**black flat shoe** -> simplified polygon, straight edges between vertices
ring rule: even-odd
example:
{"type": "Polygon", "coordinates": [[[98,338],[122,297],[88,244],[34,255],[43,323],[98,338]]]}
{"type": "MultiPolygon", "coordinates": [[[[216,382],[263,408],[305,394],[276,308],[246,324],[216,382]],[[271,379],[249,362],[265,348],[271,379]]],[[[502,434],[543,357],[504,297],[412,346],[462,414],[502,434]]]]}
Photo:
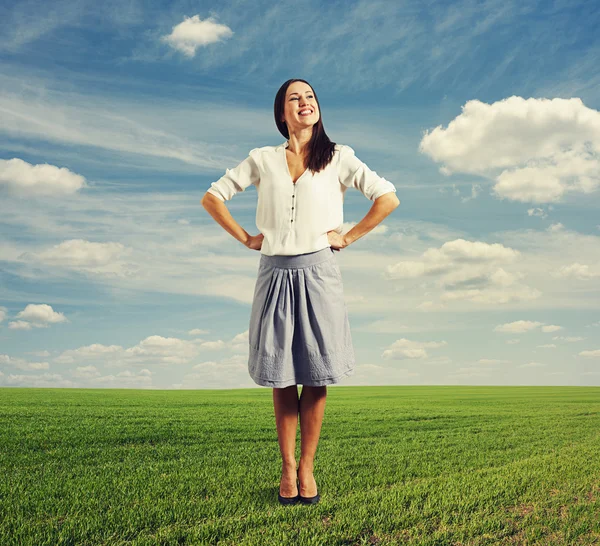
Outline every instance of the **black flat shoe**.
{"type": "Polygon", "coordinates": [[[298,497],[301,503],[306,504],[315,504],[319,502],[320,498],[320,494],[318,492],[315,496],[311,497],[304,497],[300,495],[298,495],[298,497]]]}
{"type": "Polygon", "coordinates": [[[278,499],[280,504],[285,505],[291,505],[295,504],[299,501],[300,497],[301,496],[297,495],[293,497],[282,497],[281,494],[278,494],[278,499]]]}
{"type": "MultiPolygon", "coordinates": [[[[315,504],[319,502],[320,498],[320,494],[318,492],[315,496],[311,497],[305,497],[299,494],[298,497],[301,503],[306,504],[315,504]]],[[[298,488],[300,488],[299,483],[298,481],[298,488]]]]}

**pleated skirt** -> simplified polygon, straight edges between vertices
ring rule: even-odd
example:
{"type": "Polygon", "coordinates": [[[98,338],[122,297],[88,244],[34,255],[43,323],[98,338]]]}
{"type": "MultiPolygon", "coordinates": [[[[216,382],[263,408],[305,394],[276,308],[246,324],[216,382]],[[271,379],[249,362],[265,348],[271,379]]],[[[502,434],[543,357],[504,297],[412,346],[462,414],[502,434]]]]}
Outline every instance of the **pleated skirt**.
{"type": "Polygon", "coordinates": [[[330,246],[321,250],[305,254],[288,256],[280,255],[273,256],[261,255],[251,310],[249,330],[249,350],[248,371],[255,383],[262,386],[280,388],[296,385],[319,386],[334,384],[354,373],[355,357],[346,305],[344,299],[342,279],[335,252],[330,246]]]}

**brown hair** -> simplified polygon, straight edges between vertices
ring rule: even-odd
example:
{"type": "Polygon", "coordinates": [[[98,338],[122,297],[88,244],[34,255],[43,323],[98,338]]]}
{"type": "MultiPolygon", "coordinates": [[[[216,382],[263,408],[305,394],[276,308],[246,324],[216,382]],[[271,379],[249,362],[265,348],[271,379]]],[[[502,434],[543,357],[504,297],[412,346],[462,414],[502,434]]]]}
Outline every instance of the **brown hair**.
{"type": "Polygon", "coordinates": [[[312,136],[307,145],[308,149],[308,155],[307,168],[313,172],[319,172],[329,164],[333,157],[336,143],[331,141],[325,132],[322,121],[322,112],[317,95],[313,88],[306,80],[300,79],[289,79],[280,87],[276,95],[274,103],[274,112],[275,122],[280,133],[287,139],[289,139],[289,132],[286,124],[281,120],[284,113],[284,104],[287,90],[290,84],[297,81],[303,82],[309,85],[313,91],[315,99],[319,108],[319,119],[313,126],[312,136]]]}

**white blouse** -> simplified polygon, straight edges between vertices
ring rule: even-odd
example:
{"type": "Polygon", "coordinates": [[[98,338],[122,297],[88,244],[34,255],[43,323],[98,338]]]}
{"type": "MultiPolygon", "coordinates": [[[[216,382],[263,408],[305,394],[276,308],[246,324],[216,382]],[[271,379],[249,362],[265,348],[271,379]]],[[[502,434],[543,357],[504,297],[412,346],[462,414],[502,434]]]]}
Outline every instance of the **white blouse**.
{"type": "Polygon", "coordinates": [[[251,185],[255,185],[258,195],[256,218],[256,226],[264,237],[260,253],[267,255],[294,255],[314,252],[330,246],[326,232],[333,230],[342,235],[344,193],[351,186],[361,191],[369,200],[374,201],[383,194],[396,191],[395,186],[372,170],[355,156],[354,150],[350,146],[336,144],[333,159],[322,171],[313,174],[308,168],[293,184],[286,157],[286,148],[290,145],[287,141],[277,146],[266,146],[252,149],[247,158],[233,169],[226,169],[226,174],[212,184],[207,191],[224,201],[230,200],[236,193],[243,191],[251,185]]]}

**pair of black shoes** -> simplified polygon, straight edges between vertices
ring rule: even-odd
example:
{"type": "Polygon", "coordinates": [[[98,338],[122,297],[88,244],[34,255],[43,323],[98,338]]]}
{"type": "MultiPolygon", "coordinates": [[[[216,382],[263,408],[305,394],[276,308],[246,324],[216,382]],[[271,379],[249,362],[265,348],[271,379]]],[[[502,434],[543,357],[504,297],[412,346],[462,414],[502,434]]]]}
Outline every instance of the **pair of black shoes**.
{"type": "MultiPolygon", "coordinates": [[[[281,505],[291,505],[296,504],[300,502],[304,504],[315,504],[319,502],[320,498],[320,494],[318,493],[312,497],[304,497],[299,494],[293,497],[284,497],[278,492],[278,499],[281,505]]],[[[297,482],[298,492],[300,488],[298,480],[297,482]]]]}

